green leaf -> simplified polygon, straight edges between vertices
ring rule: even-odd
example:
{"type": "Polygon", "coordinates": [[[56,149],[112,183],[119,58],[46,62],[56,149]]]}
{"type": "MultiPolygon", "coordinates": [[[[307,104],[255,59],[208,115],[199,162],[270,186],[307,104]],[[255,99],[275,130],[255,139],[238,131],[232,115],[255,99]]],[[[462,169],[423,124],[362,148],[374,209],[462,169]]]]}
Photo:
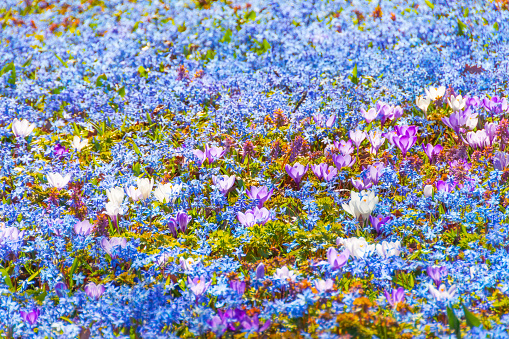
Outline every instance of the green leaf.
{"type": "Polygon", "coordinates": [[[32,54],[22,66],[23,68],[31,65],[33,55],[32,57],[32,54]]]}
{"type": "Polygon", "coordinates": [[[79,257],[76,257],[71,267],[69,274],[69,287],[72,288],[73,284],[73,277],[76,270],[78,266],[79,262],[79,257]]]}
{"type": "Polygon", "coordinates": [[[461,339],[460,324],[460,323],[453,310],[448,306],[447,307],[447,313],[449,326],[452,332],[453,331],[454,331],[457,339],[461,339]]]}
{"type": "Polygon", "coordinates": [[[1,267],[0,272],[4,277],[4,280],[7,285],[8,285],[10,289],[13,289],[13,284],[9,274],[7,270],[1,267]]]}
{"type": "Polygon", "coordinates": [[[146,78],[148,77],[148,73],[144,67],[140,65],[138,68],[138,72],[141,77],[145,77],[146,78]]]}
{"type": "Polygon", "coordinates": [[[106,80],[107,80],[107,76],[105,74],[101,74],[100,77],[99,75],[96,81],[96,87],[99,87],[103,85],[103,81],[106,80]]]}
{"type": "Polygon", "coordinates": [[[218,42],[223,42],[230,43],[231,41],[232,32],[231,29],[227,29],[229,30],[226,30],[224,35],[222,39],[218,42]]]}
{"type": "Polygon", "coordinates": [[[59,57],[56,53],[54,53],[55,57],[62,63],[63,67],[64,65],[67,69],[68,67],[67,63],[63,61],[63,59],[59,57]]]}
{"type": "Polygon", "coordinates": [[[499,27],[498,22],[495,22],[493,26],[493,27],[497,32],[499,29],[499,27]]]}
{"type": "Polygon", "coordinates": [[[480,320],[463,305],[463,309],[465,316],[467,324],[470,327],[477,327],[481,325],[481,324],[480,320]]]}
{"type": "Polygon", "coordinates": [[[16,79],[16,71],[15,66],[13,62],[12,62],[5,65],[0,72],[0,76],[4,75],[5,74],[10,71],[11,71],[11,75],[8,80],[8,83],[12,85],[15,85],[16,79]]]}
{"type": "Polygon", "coordinates": [[[250,11],[250,12],[245,14],[245,17],[246,21],[251,21],[249,20],[254,21],[256,18],[256,12],[254,11],[250,11]]]}
{"type": "Polygon", "coordinates": [[[359,81],[358,72],[357,64],[356,63],[352,71],[352,75],[348,78],[356,85],[358,85],[359,81]]]}
{"type": "Polygon", "coordinates": [[[64,86],[60,86],[56,88],[55,88],[50,91],[51,94],[60,94],[65,87],[64,86]]]}
{"type": "Polygon", "coordinates": [[[187,27],[186,28],[185,21],[183,24],[177,27],[178,31],[178,32],[182,33],[182,32],[186,31],[187,27]]]}
{"type": "Polygon", "coordinates": [[[125,97],[125,86],[123,86],[116,92],[123,98],[125,97]]]}
{"type": "Polygon", "coordinates": [[[72,124],[74,132],[75,135],[79,136],[80,134],[79,128],[74,121],[72,124]]]}
{"type": "Polygon", "coordinates": [[[458,19],[457,21],[458,27],[458,35],[464,35],[465,33],[465,29],[467,28],[466,24],[465,24],[458,19]]]}
{"type": "Polygon", "coordinates": [[[136,144],[134,140],[132,140],[132,142],[133,148],[137,155],[138,154],[139,156],[143,156],[143,155],[140,150],[136,144]]]}
{"type": "Polygon", "coordinates": [[[401,272],[394,277],[394,282],[407,290],[412,290],[415,285],[414,275],[411,271],[410,273],[401,272]]]}
{"type": "Polygon", "coordinates": [[[434,7],[434,4],[431,2],[427,0],[425,0],[425,2],[433,11],[434,7]]]}
{"type": "Polygon", "coordinates": [[[140,22],[141,21],[137,21],[134,25],[132,29],[132,32],[134,32],[138,29],[140,22]]]}

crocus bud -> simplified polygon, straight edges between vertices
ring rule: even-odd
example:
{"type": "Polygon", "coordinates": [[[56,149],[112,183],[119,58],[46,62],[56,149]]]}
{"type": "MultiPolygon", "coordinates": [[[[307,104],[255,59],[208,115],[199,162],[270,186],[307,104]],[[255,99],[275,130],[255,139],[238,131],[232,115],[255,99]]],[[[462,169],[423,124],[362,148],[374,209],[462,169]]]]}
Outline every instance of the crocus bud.
{"type": "Polygon", "coordinates": [[[264,278],[265,274],[265,267],[263,263],[261,263],[257,266],[256,271],[256,277],[257,279],[261,279],[264,278]]]}
{"type": "Polygon", "coordinates": [[[424,188],[423,192],[425,197],[431,197],[433,193],[433,186],[431,185],[426,185],[424,188]]]}
{"type": "Polygon", "coordinates": [[[97,285],[95,283],[91,282],[85,286],[85,292],[88,297],[92,298],[97,300],[105,291],[105,287],[101,284],[97,285]]]}
{"type": "Polygon", "coordinates": [[[178,230],[177,226],[177,222],[174,218],[170,218],[169,222],[168,223],[168,228],[171,232],[174,237],[177,238],[177,234],[178,230]]]}
{"type": "Polygon", "coordinates": [[[175,218],[179,228],[180,232],[184,233],[185,234],[187,230],[187,227],[191,219],[192,218],[185,213],[186,212],[180,211],[177,214],[176,218],[175,218]]]}

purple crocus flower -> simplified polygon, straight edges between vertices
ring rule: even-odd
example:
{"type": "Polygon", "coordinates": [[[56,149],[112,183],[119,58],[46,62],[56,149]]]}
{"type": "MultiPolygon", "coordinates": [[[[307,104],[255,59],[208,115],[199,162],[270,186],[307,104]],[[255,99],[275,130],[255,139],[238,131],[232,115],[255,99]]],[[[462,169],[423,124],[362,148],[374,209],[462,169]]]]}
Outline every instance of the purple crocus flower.
{"type": "Polygon", "coordinates": [[[209,164],[213,163],[216,160],[222,157],[226,152],[225,148],[219,147],[210,147],[206,144],[204,152],[198,149],[194,150],[193,153],[200,161],[200,165],[202,165],[206,158],[208,160],[209,164]]]}
{"type": "Polygon", "coordinates": [[[288,175],[294,180],[297,185],[300,185],[302,178],[307,171],[309,167],[309,165],[304,166],[299,163],[297,163],[292,166],[288,164],[285,165],[285,169],[288,175]]]}
{"type": "Polygon", "coordinates": [[[368,174],[367,176],[372,183],[376,185],[378,182],[380,178],[383,173],[384,165],[380,162],[376,162],[368,167],[368,174]]]}
{"type": "Polygon", "coordinates": [[[246,283],[243,281],[241,282],[237,280],[234,280],[230,282],[230,287],[236,292],[241,295],[244,294],[246,286],[246,283]]]}
{"type": "Polygon", "coordinates": [[[197,297],[203,294],[207,289],[210,286],[211,282],[206,283],[205,280],[204,276],[200,276],[202,277],[195,277],[195,278],[191,280],[189,276],[188,279],[188,285],[190,289],[197,297]]]}
{"type": "Polygon", "coordinates": [[[509,164],[509,156],[507,153],[501,152],[497,152],[493,158],[493,162],[494,168],[500,171],[503,171],[509,164]]]}
{"type": "Polygon", "coordinates": [[[228,327],[227,319],[221,311],[218,311],[218,315],[213,316],[212,318],[207,321],[207,323],[211,328],[211,329],[214,333],[220,337],[224,334],[228,327]]]}
{"type": "Polygon", "coordinates": [[[66,284],[62,282],[59,282],[55,284],[54,289],[57,296],[61,298],[64,297],[68,289],[67,288],[66,284]]]}
{"type": "Polygon", "coordinates": [[[178,226],[176,221],[174,218],[170,218],[168,222],[168,228],[174,237],[175,238],[177,238],[178,234],[178,226]]]}
{"type": "Polygon", "coordinates": [[[437,287],[439,287],[441,282],[442,276],[445,276],[447,273],[447,268],[444,266],[428,266],[427,268],[427,272],[428,276],[432,279],[437,287]]]}
{"type": "Polygon", "coordinates": [[[423,149],[425,153],[428,157],[430,162],[433,162],[436,157],[443,149],[444,148],[440,145],[433,146],[433,145],[428,143],[425,147],[423,144],[423,149]]]}
{"type": "Polygon", "coordinates": [[[406,154],[410,149],[416,143],[417,139],[418,138],[414,136],[410,136],[405,134],[405,135],[400,136],[394,138],[394,142],[396,146],[400,149],[405,158],[406,154]]]}
{"type": "Polygon", "coordinates": [[[31,325],[34,325],[37,321],[38,318],[40,314],[40,310],[36,308],[33,308],[31,312],[20,311],[20,314],[23,320],[31,325]]]}
{"type": "Polygon", "coordinates": [[[491,146],[497,135],[498,122],[494,122],[492,123],[486,123],[484,129],[489,139],[489,142],[491,146]]]}
{"type": "Polygon", "coordinates": [[[344,167],[350,167],[355,163],[356,159],[350,155],[332,155],[333,161],[337,169],[340,170],[344,167]]]}
{"type": "Polygon", "coordinates": [[[325,124],[327,128],[331,128],[334,124],[336,120],[336,114],[332,114],[327,120],[325,124]]]}
{"type": "Polygon", "coordinates": [[[347,141],[347,142],[343,140],[338,141],[334,141],[334,146],[344,155],[350,155],[354,151],[352,143],[353,143],[352,140],[347,141]]]}
{"type": "Polygon", "coordinates": [[[76,233],[77,234],[83,236],[88,236],[93,231],[94,227],[88,220],[83,220],[85,221],[81,221],[75,224],[74,229],[76,233]]]}
{"type": "Polygon", "coordinates": [[[482,104],[486,110],[493,114],[497,115],[507,111],[508,107],[508,103],[506,99],[507,98],[500,98],[497,96],[495,96],[490,99],[486,98],[482,99],[482,104]]]}
{"type": "Polygon", "coordinates": [[[367,111],[365,111],[362,107],[361,109],[361,113],[362,115],[365,119],[368,124],[370,123],[377,118],[378,114],[377,110],[374,108],[372,108],[367,111]]]}
{"type": "Polygon", "coordinates": [[[412,137],[415,137],[417,133],[418,129],[418,127],[416,126],[412,126],[404,125],[402,126],[395,126],[395,132],[400,136],[404,136],[404,135],[412,137]]]}
{"type": "Polygon", "coordinates": [[[370,188],[373,184],[368,176],[363,176],[362,179],[353,179],[352,177],[351,181],[354,187],[359,191],[365,190],[370,188]]]}
{"type": "Polygon", "coordinates": [[[447,118],[442,118],[442,122],[446,125],[452,129],[459,135],[461,127],[465,124],[468,118],[468,116],[465,112],[469,111],[468,109],[464,112],[458,111],[457,111],[453,113],[447,118]]]}
{"type": "Polygon", "coordinates": [[[456,185],[456,183],[454,183],[450,184],[444,181],[440,180],[436,182],[436,187],[438,191],[449,193],[453,190],[456,185]]]}
{"type": "Polygon", "coordinates": [[[236,179],[235,175],[230,176],[224,175],[222,176],[214,176],[213,175],[212,180],[214,184],[223,195],[227,195],[235,183],[235,179],[236,179]]]}
{"type": "Polygon", "coordinates": [[[192,218],[183,211],[179,211],[176,216],[174,220],[175,220],[176,224],[181,232],[185,234],[187,230],[187,227],[192,218]]]}
{"type": "Polygon", "coordinates": [[[255,316],[249,317],[245,316],[241,323],[242,328],[251,332],[258,332],[256,333],[262,332],[269,328],[271,322],[270,320],[266,320],[264,324],[260,326],[259,319],[257,314],[253,315],[255,316]]]}
{"type": "Polygon", "coordinates": [[[107,254],[111,255],[113,250],[118,247],[125,248],[127,243],[126,244],[126,239],[121,237],[112,237],[109,241],[106,237],[101,240],[101,246],[107,254]]]}
{"type": "Polygon", "coordinates": [[[262,208],[264,203],[271,197],[273,193],[273,189],[268,190],[268,188],[264,186],[260,187],[258,187],[252,186],[250,190],[246,190],[246,192],[247,196],[253,200],[258,200],[259,202],[257,207],[262,208]]]}
{"type": "Polygon", "coordinates": [[[101,284],[97,285],[95,283],[91,282],[85,286],[85,292],[88,297],[98,300],[102,295],[105,291],[105,287],[101,284]]]}
{"type": "Polygon", "coordinates": [[[330,265],[332,270],[336,270],[344,266],[347,262],[349,258],[350,254],[349,250],[347,249],[346,249],[340,254],[339,255],[335,248],[331,247],[327,250],[327,258],[329,265],[330,265]]]}
{"type": "Polygon", "coordinates": [[[263,207],[261,208],[256,207],[253,209],[248,209],[245,213],[237,212],[237,218],[241,224],[245,227],[251,227],[257,224],[263,225],[271,219],[270,212],[269,210],[263,207]]]}
{"type": "Polygon", "coordinates": [[[259,279],[263,279],[265,275],[265,267],[263,263],[261,263],[257,266],[256,271],[256,278],[259,279]]]}
{"type": "Polygon", "coordinates": [[[401,287],[392,290],[392,293],[389,294],[385,289],[384,294],[388,301],[390,305],[394,308],[398,305],[396,304],[404,300],[404,289],[401,287]]]}
{"type": "Polygon", "coordinates": [[[326,163],[321,163],[323,164],[315,165],[311,165],[312,170],[315,175],[316,175],[318,179],[327,181],[331,181],[333,178],[337,176],[338,171],[335,167],[327,165],[326,163]]]}
{"type": "Polygon", "coordinates": [[[69,152],[69,150],[65,148],[65,147],[58,143],[55,146],[53,153],[54,156],[60,158],[62,157],[69,152]]]}
{"type": "Polygon", "coordinates": [[[371,224],[377,233],[378,234],[380,234],[381,227],[391,219],[391,217],[383,217],[380,215],[379,215],[375,217],[373,216],[369,216],[369,219],[371,224]]]}
{"type": "Polygon", "coordinates": [[[356,146],[357,150],[358,149],[363,140],[366,139],[367,135],[366,132],[358,130],[352,131],[352,129],[349,133],[350,138],[356,146]]]}

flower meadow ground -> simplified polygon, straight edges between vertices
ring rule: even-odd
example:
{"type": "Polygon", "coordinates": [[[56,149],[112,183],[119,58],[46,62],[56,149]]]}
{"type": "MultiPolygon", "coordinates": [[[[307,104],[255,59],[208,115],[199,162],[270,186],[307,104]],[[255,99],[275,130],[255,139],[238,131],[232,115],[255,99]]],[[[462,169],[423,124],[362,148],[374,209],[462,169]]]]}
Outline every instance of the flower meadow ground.
{"type": "Polygon", "coordinates": [[[0,336],[10,338],[509,338],[509,197],[509,104],[506,98],[509,75],[509,2],[501,1],[313,1],[107,0],[2,0],[0,10],[0,336]]]}

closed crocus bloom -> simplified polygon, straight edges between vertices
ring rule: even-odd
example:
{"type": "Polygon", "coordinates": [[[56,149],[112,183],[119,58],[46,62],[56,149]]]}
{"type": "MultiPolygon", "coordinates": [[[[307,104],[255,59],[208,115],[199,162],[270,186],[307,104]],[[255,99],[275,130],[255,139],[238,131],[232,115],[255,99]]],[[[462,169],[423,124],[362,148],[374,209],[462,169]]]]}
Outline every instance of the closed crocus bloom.
{"type": "Polygon", "coordinates": [[[494,168],[500,171],[503,171],[509,164],[509,154],[502,152],[496,152],[494,157],[493,158],[493,162],[494,168]]]}
{"type": "Polygon", "coordinates": [[[188,277],[188,286],[190,289],[197,297],[203,294],[207,289],[210,286],[211,282],[206,282],[204,276],[200,276],[202,277],[195,277],[192,281],[190,277],[188,277]]]}
{"type": "Polygon", "coordinates": [[[324,280],[320,279],[315,281],[315,286],[316,290],[320,293],[324,293],[325,292],[333,289],[333,280],[329,278],[330,279],[324,280]]]}
{"type": "Polygon", "coordinates": [[[265,274],[265,267],[263,263],[261,263],[257,266],[256,271],[256,277],[257,279],[261,279],[264,278],[265,274]]]}
{"type": "Polygon", "coordinates": [[[444,148],[440,145],[433,146],[433,145],[428,143],[427,145],[423,145],[423,149],[425,153],[428,157],[430,161],[433,161],[436,157],[443,149],[444,148]]]}
{"type": "Polygon", "coordinates": [[[440,266],[434,265],[432,266],[428,266],[426,271],[429,277],[433,280],[437,287],[439,286],[441,281],[443,277],[447,275],[447,268],[444,266],[440,266]]]}
{"type": "Polygon", "coordinates": [[[359,148],[360,145],[365,138],[366,140],[367,135],[365,132],[357,129],[358,130],[353,131],[349,131],[349,135],[351,140],[353,141],[357,148],[359,148]]]}
{"type": "Polygon", "coordinates": [[[484,129],[489,138],[490,142],[490,144],[493,144],[493,142],[496,138],[497,135],[498,123],[494,122],[495,123],[486,123],[484,129]]]}
{"type": "Polygon", "coordinates": [[[152,191],[154,183],[154,179],[152,177],[150,180],[147,178],[137,178],[137,182],[138,190],[140,193],[141,200],[143,200],[147,199],[150,195],[152,191]]]}
{"type": "Polygon", "coordinates": [[[235,183],[235,179],[236,179],[235,175],[230,176],[224,175],[222,176],[214,176],[213,175],[212,180],[214,184],[222,194],[227,195],[235,183]]]}
{"type": "Polygon", "coordinates": [[[388,258],[392,256],[397,256],[401,253],[401,249],[400,242],[398,239],[398,241],[392,242],[383,241],[382,244],[377,244],[376,246],[376,250],[379,255],[384,259],[388,258]]]}
{"type": "Polygon", "coordinates": [[[83,220],[85,221],[81,221],[75,224],[74,229],[75,231],[78,235],[87,236],[93,231],[94,227],[88,220],[83,220]]]}
{"type": "Polygon", "coordinates": [[[285,165],[285,169],[288,175],[294,180],[297,185],[299,185],[305,173],[307,172],[309,165],[304,166],[299,163],[297,163],[292,166],[288,164],[285,165]]]}
{"type": "Polygon", "coordinates": [[[344,167],[350,167],[355,163],[356,159],[350,155],[332,155],[333,161],[337,169],[340,170],[344,167]]]}
{"type": "Polygon", "coordinates": [[[48,183],[53,187],[59,189],[60,189],[66,186],[70,180],[71,176],[71,174],[67,174],[64,176],[58,173],[49,173],[47,176],[48,183]]]}
{"type": "Polygon", "coordinates": [[[187,272],[190,272],[194,270],[194,266],[197,265],[200,261],[199,259],[197,260],[192,259],[194,258],[189,258],[185,259],[181,257],[180,258],[180,265],[183,270],[187,272]]]}
{"type": "Polygon", "coordinates": [[[429,98],[421,96],[417,96],[419,97],[416,97],[416,106],[420,109],[426,114],[431,101],[429,98]]]}
{"type": "Polygon", "coordinates": [[[441,86],[437,88],[431,87],[429,89],[425,89],[425,90],[427,97],[428,98],[433,101],[434,101],[444,96],[446,88],[443,86],[441,86]]]}
{"type": "Polygon", "coordinates": [[[124,190],[120,187],[116,187],[111,189],[106,190],[106,194],[110,202],[111,202],[117,205],[121,205],[123,203],[124,195],[124,190]]]}
{"type": "Polygon", "coordinates": [[[125,238],[117,237],[112,237],[109,241],[106,237],[101,240],[101,246],[107,254],[111,255],[113,250],[118,247],[125,248],[127,244],[127,243],[125,238]]]}
{"type": "Polygon", "coordinates": [[[352,140],[346,141],[342,140],[340,141],[335,141],[334,144],[337,149],[344,155],[350,155],[354,150],[352,145],[353,141],[352,140]]]}
{"type": "Polygon", "coordinates": [[[244,294],[245,290],[246,284],[244,281],[232,280],[234,281],[230,281],[230,286],[232,289],[233,290],[239,294],[244,294]]]}
{"type": "Polygon", "coordinates": [[[423,192],[424,196],[428,198],[432,196],[433,194],[433,186],[431,185],[426,185],[423,190],[423,192]]]}
{"type": "Polygon", "coordinates": [[[141,192],[134,186],[129,186],[126,190],[127,194],[133,201],[137,201],[141,199],[141,192]]]}
{"type": "Polygon", "coordinates": [[[73,141],[71,145],[74,148],[79,152],[85,147],[88,145],[88,139],[83,139],[83,142],[79,136],[74,136],[73,141]]]}
{"type": "Polygon", "coordinates": [[[357,238],[353,237],[352,238],[342,239],[338,239],[338,243],[343,245],[349,252],[352,256],[358,259],[367,257],[368,256],[375,251],[375,247],[373,244],[371,245],[368,244],[364,237],[357,238]]]}
{"type": "Polygon", "coordinates": [[[30,324],[30,325],[34,325],[37,321],[40,314],[40,310],[36,308],[35,308],[30,311],[31,312],[20,311],[20,315],[24,321],[30,324]]]}
{"type": "Polygon", "coordinates": [[[376,109],[374,108],[372,108],[367,111],[365,111],[362,107],[361,109],[361,113],[362,115],[365,119],[368,124],[372,122],[372,121],[376,119],[378,114],[376,109]]]}
{"type": "Polygon", "coordinates": [[[380,178],[383,173],[384,167],[383,163],[379,162],[375,162],[375,163],[369,166],[368,167],[368,176],[370,180],[373,184],[377,184],[380,178]]]}
{"type": "Polygon", "coordinates": [[[16,118],[15,118],[12,123],[12,128],[13,134],[17,137],[25,138],[26,137],[31,134],[35,127],[35,124],[31,123],[25,119],[22,119],[21,121],[16,118]]]}
{"type": "Polygon", "coordinates": [[[331,128],[334,124],[336,120],[336,114],[331,115],[327,120],[326,123],[325,122],[327,128],[331,128]]]}
{"type": "Polygon", "coordinates": [[[378,131],[370,131],[369,135],[368,133],[368,138],[371,144],[370,151],[371,154],[376,154],[385,141],[385,137],[382,137],[382,133],[378,131]]]}
{"type": "Polygon", "coordinates": [[[185,234],[187,230],[187,227],[192,218],[186,213],[182,211],[179,211],[176,216],[175,220],[179,228],[180,232],[184,233],[185,234]]]}
{"type": "Polygon", "coordinates": [[[466,101],[461,95],[455,96],[457,97],[451,96],[451,97],[447,99],[447,101],[449,105],[454,112],[462,110],[464,107],[465,109],[466,101]]]}
{"type": "Polygon", "coordinates": [[[490,141],[488,137],[488,136],[484,130],[478,130],[480,131],[472,132],[468,132],[466,138],[468,143],[472,148],[477,149],[475,148],[481,149],[486,148],[484,147],[490,146],[490,141]]]}
{"type": "Polygon", "coordinates": [[[104,294],[105,290],[104,286],[102,284],[96,285],[95,283],[91,282],[85,286],[85,292],[88,297],[92,298],[97,300],[104,294]]]}
{"type": "Polygon", "coordinates": [[[245,227],[251,227],[255,225],[256,223],[255,217],[254,216],[254,212],[251,210],[247,210],[246,213],[243,213],[239,211],[237,214],[237,218],[240,223],[245,227]]]}

